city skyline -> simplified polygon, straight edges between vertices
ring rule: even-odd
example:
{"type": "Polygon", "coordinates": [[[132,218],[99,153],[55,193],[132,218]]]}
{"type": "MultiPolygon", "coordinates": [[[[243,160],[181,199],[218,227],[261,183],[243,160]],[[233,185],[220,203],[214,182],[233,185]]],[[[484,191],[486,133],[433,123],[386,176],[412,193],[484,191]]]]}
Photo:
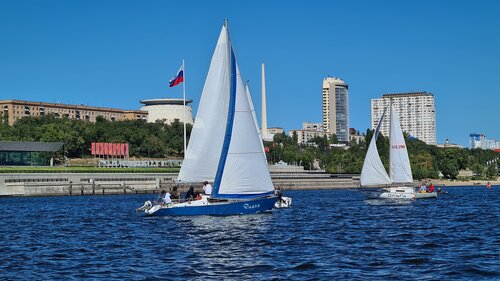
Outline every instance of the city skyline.
{"type": "Polygon", "coordinates": [[[233,42],[237,48],[240,67],[249,79],[254,103],[260,104],[260,63],[266,63],[268,123],[270,127],[282,127],[287,130],[299,128],[304,121],[321,122],[321,80],[328,75],[342,78],[349,83],[349,125],[362,132],[370,127],[370,100],[386,93],[424,91],[435,94],[437,143],[447,140],[469,147],[469,132],[479,132],[492,139],[500,139],[500,118],[495,110],[499,99],[497,79],[500,75],[500,39],[492,35],[500,25],[499,4],[494,1],[483,1],[473,4],[463,1],[425,1],[402,3],[397,1],[344,3],[319,2],[315,5],[287,4],[287,9],[282,9],[283,4],[262,2],[238,5],[229,1],[179,3],[120,1],[91,1],[81,2],[59,1],[44,2],[32,1],[0,2],[0,98],[81,104],[119,108],[140,109],[139,100],[182,97],[182,87],[168,88],[168,81],[186,58],[187,98],[194,100],[193,109],[195,114],[215,43],[215,39],[224,18],[228,18],[233,42]]]}

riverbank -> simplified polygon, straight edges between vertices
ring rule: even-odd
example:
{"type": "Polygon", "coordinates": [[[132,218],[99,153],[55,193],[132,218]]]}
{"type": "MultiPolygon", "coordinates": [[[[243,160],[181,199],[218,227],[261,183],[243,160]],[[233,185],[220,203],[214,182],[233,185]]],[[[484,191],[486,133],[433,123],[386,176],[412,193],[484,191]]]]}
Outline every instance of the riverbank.
{"type": "Polygon", "coordinates": [[[491,181],[485,180],[473,180],[467,181],[451,180],[447,180],[431,179],[431,183],[432,182],[437,186],[445,186],[449,187],[458,186],[486,186],[489,181],[491,185],[491,186],[500,185],[500,180],[493,181],[492,179],[491,181]]]}
{"type": "MultiPolygon", "coordinates": [[[[171,190],[175,184],[179,187],[179,191],[184,192],[189,188],[190,184],[179,185],[175,180],[178,175],[177,171],[168,173],[165,169],[158,171],[154,169],[137,169],[133,171],[116,168],[101,168],[98,173],[88,172],[88,170],[53,170],[49,173],[45,173],[35,170],[25,173],[0,173],[0,196],[49,196],[127,194],[133,193],[138,194],[158,193],[161,189],[171,190]]],[[[310,171],[294,169],[279,169],[273,168],[270,173],[274,186],[287,190],[317,190],[340,189],[352,189],[359,188],[359,174],[328,174],[323,171],[310,171]]],[[[434,185],[447,187],[460,186],[472,186],[485,187],[488,181],[462,181],[440,180],[431,179],[434,185]]],[[[500,180],[490,182],[492,186],[500,185],[500,180]]],[[[201,183],[194,185],[195,189],[201,191],[201,183]]],[[[416,180],[415,187],[420,183],[416,180]]]]}

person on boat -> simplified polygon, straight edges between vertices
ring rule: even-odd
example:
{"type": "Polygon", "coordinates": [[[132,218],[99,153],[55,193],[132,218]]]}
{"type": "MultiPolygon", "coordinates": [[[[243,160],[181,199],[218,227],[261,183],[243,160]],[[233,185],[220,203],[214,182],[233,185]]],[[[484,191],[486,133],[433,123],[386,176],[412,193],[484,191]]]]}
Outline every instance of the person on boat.
{"type": "Polygon", "coordinates": [[[275,189],[275,195],[280,203],[282,200],[282,188],[280,186],[276,186],[275,189]]]}
{"type": "Polygon", "coordinates": [[[209,181],[205,181],[203,187],[203,188],[205,195],[211,195],[212,190],[212,186],[207,182],[209,181]]]}
{"type": "Polygon", "coordinates": [[[162,205],[167,205],[167,206],[172,204],[171,195],[170,193],[165,193],[164,197],[162,199],[163,203],[162,201],[162,205]]]}
{"type": "Polygon", "coordinates": [[[185,199],[186,201],[190,201],[194,199],[195,197],[194,186],[190,186],[188,191],[187,192],[185,196],[185,199]]]}
{"type": "Polygon", "coordinates": [[[172,190],[171,199],[175,200],[179,200],[180,198],[180,191],[179,193],[178,188],[177,186],[173,186],[172,190]]]}
{"type": "Polygon", "coordinates": [[[202,196],[201,196],[200,192],[196,192],[194,199],[195,200],[202,200],[202,196]]]}
{"type": "Polygon", "coordinates": [[[488,188],[486,189],[491,189],[491,185],[490,181],[488,181],[486,187],[488,188]]]}
{"type": "Polygon", "coordinates": [[[166,191],[164,190],[162,190],[160,194],[159,194],[157,198],[154,202],[154,204],[160,204],[163,200],[164,196],[165,198],[166,191]]]}
{"type": "Polygon", "coordinates": [[[427,192],[427,188],[425,184],[426,183],[422,184],[418,191],[420,193],[425,193],[427,192]]]}
{"type": "Polygon", "coordinates": [[[430,182],[428,190],[428,192],[433,193],[435,191],[435,187],[432,182],[430,182]]]}

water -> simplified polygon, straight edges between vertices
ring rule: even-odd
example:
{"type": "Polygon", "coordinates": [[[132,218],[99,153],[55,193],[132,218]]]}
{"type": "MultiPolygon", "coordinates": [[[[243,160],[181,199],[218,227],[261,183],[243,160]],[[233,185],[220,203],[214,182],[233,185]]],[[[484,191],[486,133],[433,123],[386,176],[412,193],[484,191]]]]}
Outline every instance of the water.
{"type": "Polygon", "coordinates": [[[216,217],[142,217],[134,213],[134,209],[152,197],[144,195],[24,198],[0,198],[0,279],[33,280],[74,279],[195,280],[257,280],[353,280],[403,280],[487,280],[500,279],[500,186],[490,190],[480,187],[448,188],[449,193],[435,200],[421,200],[408,203],[366,202],[359,192],[349,190],[291,191],[285,193],[294,199],[292,208],[275,210],[268,213],[246,216],[216,217]]]}

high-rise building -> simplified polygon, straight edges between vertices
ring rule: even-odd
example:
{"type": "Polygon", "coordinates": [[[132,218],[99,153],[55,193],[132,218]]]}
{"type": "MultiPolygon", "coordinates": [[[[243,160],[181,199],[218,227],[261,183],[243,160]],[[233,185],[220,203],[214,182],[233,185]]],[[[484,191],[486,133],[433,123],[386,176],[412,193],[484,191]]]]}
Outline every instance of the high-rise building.
{"type": "Polygon", "coordinates": [[[339,142],[347,143],[349,140],[349,131],[348,86],[342,79],[331,77],[326,77],[323,81],[322,103],[323,121],[323,128],[327,133],[336,135],[339,142]]]}
{"type": "MultiPolygon", "coordinates": [[[[394,108],[399,116],[402,130],[409,134],[409,135],[425,142],[425,143],[435,145],[436,143],[436,128],[435,105],[434,94],[426,92],[411,92],[407,93],[384,94],[381,98],[375,99],[371,99],[371,128],[375,129],[384,111],[389,105],[392,98],[394,108]]],[[[381,128],[381,131],[384,136],[388,136],[390,129],[390,118],[384,118],[381,128]]],[[[385,114],[389,114],[388,110],[385,114]]]]}

